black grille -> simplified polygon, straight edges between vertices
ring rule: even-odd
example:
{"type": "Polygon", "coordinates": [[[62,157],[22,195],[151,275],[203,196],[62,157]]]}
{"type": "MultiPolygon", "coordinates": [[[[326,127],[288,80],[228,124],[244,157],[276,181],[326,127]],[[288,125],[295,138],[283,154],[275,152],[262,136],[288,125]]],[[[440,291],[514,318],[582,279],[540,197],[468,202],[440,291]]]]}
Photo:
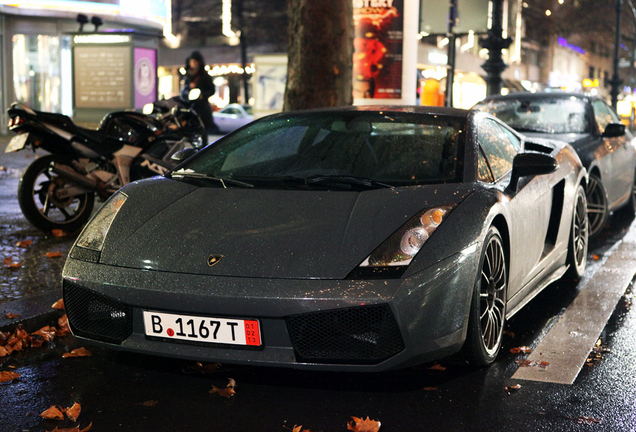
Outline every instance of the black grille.
{"type": "Polygon", "coordinates": [[[342,363],[375,364],[396,354],[404,349],[404,343],[398,327],[390,308],[387,304],[383,304],[303,314],[288,317],[286,321],[288,329],[298,360],[322,363],[342,363]]]}
{"type": "Polygon", "coordinates": [[[132,334],[132,308],[128,305],[111,298],[82,287],[65,279],[63,283],[64,302],[71,329],[76,335],[93,339],[114,343],[120,343],[132,334]]]}

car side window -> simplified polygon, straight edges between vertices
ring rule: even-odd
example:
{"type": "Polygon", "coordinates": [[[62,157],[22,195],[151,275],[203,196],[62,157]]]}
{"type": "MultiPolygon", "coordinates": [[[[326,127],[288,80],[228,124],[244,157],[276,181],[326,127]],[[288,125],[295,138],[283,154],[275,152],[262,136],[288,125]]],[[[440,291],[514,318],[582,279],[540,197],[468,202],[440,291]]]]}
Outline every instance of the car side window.
{"type": "Polygon", "coordinates": [[[514,144],[508,133],[494,121],[486,119],[479,123],[477,131],[478,141],[483,151],[495,179],[498,180],[509,172],[512,168],[513,160],[517,153],[517,149],[519,145],[518,141],[514,144]]]}
{"type": "Polygon", "coordinates": [[[484,155],[481,146],[478,153],[478,176],[477,180],[481,182],[492,183],[494,180],[493,176],[487,161],[484,155]]]}
{"type": "Polygon", "coordinates": [[[608,105],[604,102],[600,100],[596,100],[592,103],[596,122],[597,122],[600,133],[603,133],[608,124],[612,123],[616,123],[620,122],[618,117],[608,105]]]}

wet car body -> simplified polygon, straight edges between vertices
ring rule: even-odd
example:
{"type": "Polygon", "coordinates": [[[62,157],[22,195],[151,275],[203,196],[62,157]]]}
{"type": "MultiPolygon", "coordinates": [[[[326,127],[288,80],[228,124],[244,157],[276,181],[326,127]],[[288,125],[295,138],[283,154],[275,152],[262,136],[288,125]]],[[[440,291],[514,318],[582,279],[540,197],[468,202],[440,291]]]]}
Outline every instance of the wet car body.
{"type": "Polygon", "coordinates": [[[529,137],[539,137],[566,141],[574,147],[591,177],[588,187],[588,210],[590,218],[590,235],[595,236],[601,231],[610,212],[623,207],[633,213],[636,209],[636,146],[633,135],[620,124],[620,118],[612,108],[600,97],[575,93],[548,92],[516,93],[503,96],[492,96],[479,103],[477,108],[495,115],[518,131],[529,137]],[[555,107],[550,111],[550,105],[555,107]]]}
{"type": "MultiPolygon", "coordinates": [[[[531,143],[486,113],[427,107],[360,107],[275,115],[256,122],[199,153],[167,177],[141,181],[125,187],[106,207],[121,199],[98,251],[81,245],[108,210],[102,210],[86,228],[71,251],[63,272],[64,298],[71,328],[77,337],[118,349],[198,360],[328,370],[378,371],[403,367],[457,353],[475,332],[472,309],[500,304],[497,334],[488,356],[475,363],[487,364],[497,356],[505,316],[510,317],[547,285],[573,269],[581,273],[587,248],[586,217],[576,218],[577,209],[585,208],[584,187],[587,175],[572,147],[560,142],[531,143]],[[322,152],[303,173],[314,172],[316,161],[328,162],[330,153],[319,146],[335,134],[333,145],[356,149],[356,169],[381,166],[388,173],[366,177],[308,176],[301,182],[287,175],[272,179],[245,175],[211,179],[188,178],[188,170],[204,171],[209,153],[235,165],[256,153],[240,152],[242,142],[260,135],[302,132],[304,138],[313,126],[322,129],[311,134],[312,148],[322,152]],[[214,317],[214,323],[227,319],[258,325],[258,345],[234,345],[172,339],[164,333],[162,313],[193,319],[192,336],[204,336],[207,330],[196,333],[197,317],[214,317]],[[440,157],[444,181],[413,180],[393,174],[389,153],[378,156],[397,141],[399,172],[414,173],[428,162],[411,154],[404,158],[404,149],[417,150],[419,139],[438,139],[445,144],[449,138],[456,153],[440,157]],[[487,260],[501,259],[497,279],[506,280],[505,301],[497,301],[497,291],[480,293],[487,283],[479,281],[487,260]],[[412,241],[426,218],[440,217],[422,246],[405,258],[403,239],[412,241]],[[511,154],[484,152],[482,145],[503,141],[511,154]],[[400,260],[384,259],[400,238],[400,260]],[[421,138],[401,125],[423,123],[421,138]],[[362,153],[373,149],[378,157],[361,160],[362,153]],[[484,153],[491,155],[491,164],[485,163],[484,153]],[[510,157],[508,164],[496,160],[510,157]]],[[[251,164],[249,172],[279,169],[271,161],[264,165],[251,164]]],[[[272,147],[280,151],[281,137],[277,134],[272,147]]]]}

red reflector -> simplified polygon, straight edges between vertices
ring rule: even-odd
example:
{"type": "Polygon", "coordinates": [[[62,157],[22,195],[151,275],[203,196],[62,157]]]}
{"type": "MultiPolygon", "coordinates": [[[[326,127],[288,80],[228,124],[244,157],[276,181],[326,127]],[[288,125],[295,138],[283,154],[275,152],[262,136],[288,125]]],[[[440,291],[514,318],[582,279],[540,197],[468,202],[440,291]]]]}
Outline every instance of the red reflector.
{"type": "Polygon", "coordinates": [[[22,117],[18,116],[11,118],[8,121],[8,127],[10,128],[18,126],[24,123],[24,119],[22,117]]]}

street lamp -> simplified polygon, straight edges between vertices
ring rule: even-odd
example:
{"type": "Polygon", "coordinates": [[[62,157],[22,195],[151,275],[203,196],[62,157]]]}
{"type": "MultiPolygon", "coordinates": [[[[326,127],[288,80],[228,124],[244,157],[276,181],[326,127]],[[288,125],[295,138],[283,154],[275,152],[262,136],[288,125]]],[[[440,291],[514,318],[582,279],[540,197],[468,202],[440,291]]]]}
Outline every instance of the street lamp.
{"type": "Polygon", "coordinates": [[[487,72],[486,79],[488,95],[497,95],[501,93],[502,85],[502,79],[501,74],[507,67],[503,60],[502,50],[508,48],[512,42],[512,37],[503,38],[503,0],[492,0],[492,20],[491,28],[488,30],[487,37],[480,39],[480,44],[483,48],[488,49],[489,54],[488,59],[481,67],[487,72]]]}

